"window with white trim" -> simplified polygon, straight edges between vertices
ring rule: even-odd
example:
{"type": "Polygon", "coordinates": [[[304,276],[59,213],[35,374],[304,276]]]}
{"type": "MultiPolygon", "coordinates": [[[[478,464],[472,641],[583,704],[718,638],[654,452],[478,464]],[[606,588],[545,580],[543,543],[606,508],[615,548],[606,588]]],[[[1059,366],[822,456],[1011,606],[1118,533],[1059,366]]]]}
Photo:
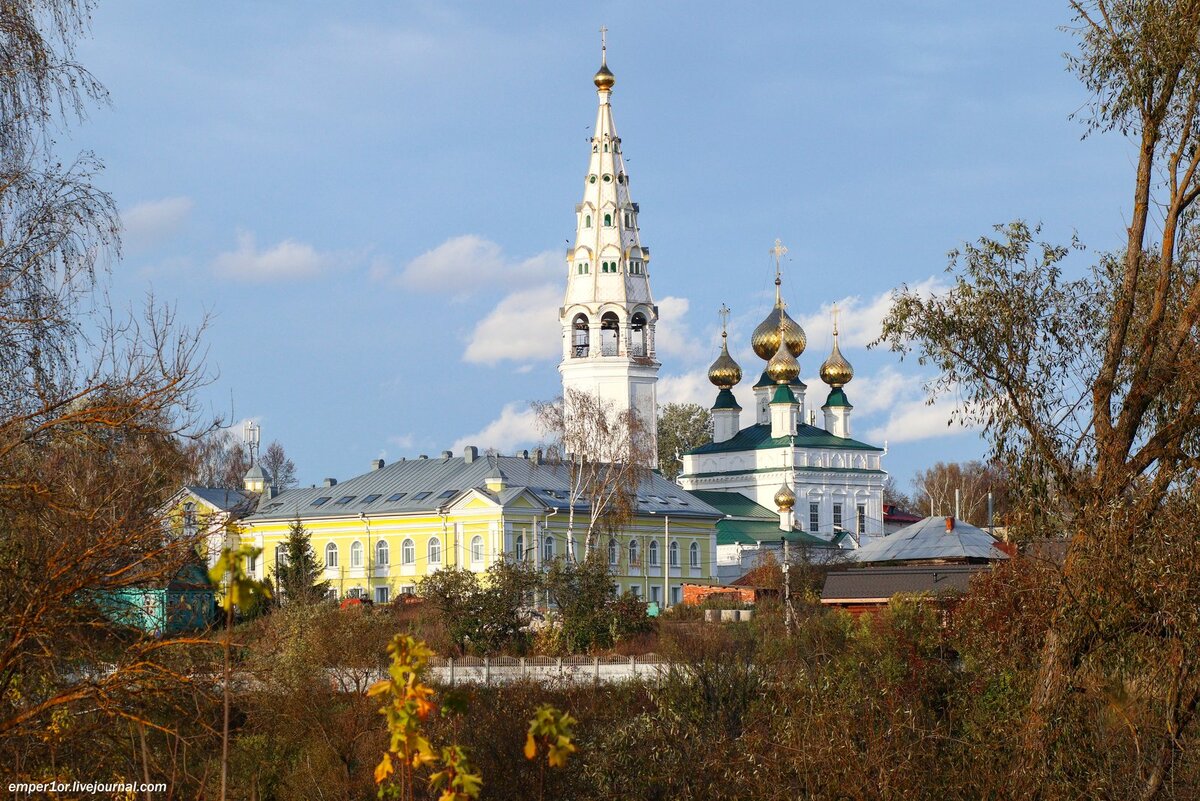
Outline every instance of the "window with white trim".
{"type": "Polygon", "coordinates": [[[809,502],[809,531],[815,533],[819,531],[820,519],[820,505],[816,502],[809,502]]]}
{"type": "Polygon", "coordinates": [[[442,561],[442,546],[439,538],[434,537],[429,540],[427,551],[428,561],[431,565],[436,564],[440,565],[442,561]]]}
{"type": "Polygon", "coordinates": [[[412,539],[405,539],[402,543],[402,551],[401,556],[403,565],[410,566],[415,564],[415,545],[412,539]]]}
{"type": "Polygon", "coordinates": [[[376,542],[375,551],[375,560],[377,565],[385,566],[389,565],[390,555],[390,549],[387,541],[382,539],[376,542]]]}
{"type": "Polygon", "coordinates": [[[659,546],[656,540],[651,540],[648,547],[648,566],[655,567],[659,566],[659,546]]]}
{"type": "Polygon", "coordinates": [[[361,542],[356,540],[351,544],[350,551],[350,568],[361,568],[363,565],[363,546],[361,542]]]}
{"type": "Polygon", "coordinates": [[[473,563],[482,563],[484,559],[484,542],[482,536],[477,535],[472,538],[470,545],[470,558],[473,563]]]}
{"type": "Polygon", "coordinates": [[[331,542],[326,545],[325,552],[325,563],[327,567],[337,568],[339,564],[338,546],[334,543],[331,542]]]}
{"type": "Polygon", "coordinates": [[[690,566],[693,568],[700,568],[700,552],[698,543],[694,542],[689,547],[690,566]]]}

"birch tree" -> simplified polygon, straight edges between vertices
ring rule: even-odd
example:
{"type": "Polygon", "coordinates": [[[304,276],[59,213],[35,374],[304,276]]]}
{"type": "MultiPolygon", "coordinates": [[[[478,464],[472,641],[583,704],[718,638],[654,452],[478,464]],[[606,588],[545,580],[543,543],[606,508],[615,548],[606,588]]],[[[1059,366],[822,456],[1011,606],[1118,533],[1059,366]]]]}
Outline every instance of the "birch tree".
{"type": "Polygon", "coordinates": [[[564,468],[569,481],[567,523],[568,558],[574,561],[579,557],[575,552],[576,530],[581,528],[586,552],[591,553],[601,534],[616,532],[630,521],[636,512],[638,489],[649,477],[654,454],[647,427],[635,411],[619,409],[599,396],[568,389],[565,396],[554,401],[535,404],[539,425],[549,441],[552,460],[564,468]]]}

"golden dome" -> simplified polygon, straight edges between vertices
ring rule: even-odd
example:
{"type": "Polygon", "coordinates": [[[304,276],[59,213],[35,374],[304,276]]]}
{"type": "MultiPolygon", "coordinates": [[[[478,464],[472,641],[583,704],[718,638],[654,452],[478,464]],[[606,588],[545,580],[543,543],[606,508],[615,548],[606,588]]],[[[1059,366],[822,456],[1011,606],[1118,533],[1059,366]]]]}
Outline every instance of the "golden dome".
{"type": "Polygon", "coordinates": [[[790,384],[798,378],[800,373],[800,367],[798,362],[789,346],[779,345],[775,355],[770,358],[766,368],[766,372],[770,378],[778,384],[790,384]]]}
{"type": "Polygon", "coordinates": [[[792,355],[797,357],[802,354],[806,346],[806,336],[801,326],[788,315],[777,295],[776,304],[768,315],[753,332],[751,342],[754,351],[761,359],[768,360],[779,350],[781,328],[788,348],[792,355]]]}
{"type": "Polygon", "coordinates": [[[722,332],[722,351],[710,367],[708,371],[708,380],[720,389],[729,389],[738,383],[742,377],[742,369],[730,355],[727,346],[727,334],[722,332]]]}
{"type": "Polygon", "coordinates": [[[784,483],[777,491],[774,496],[774,501],[777,507],[781,511],[790,511],[795,505],[796,497],[792,490],[784,483]]]}
{"type": "Polygon", "coordinates": [[[839,388],[850,382],[854,376],[853,368],[841,353],[838,342],[837,311],[836,306],[834,310],[833,343],[832,351],[819,370],[822,381],[834,388],[839,388]]]}
{"type": "Polygon", "coordinates": [[[594,82],[599,90],[610,91],[615,83],[615,76],[608,68],[606,64],[602,60],[602,64],[594,77],[594,82]]]}

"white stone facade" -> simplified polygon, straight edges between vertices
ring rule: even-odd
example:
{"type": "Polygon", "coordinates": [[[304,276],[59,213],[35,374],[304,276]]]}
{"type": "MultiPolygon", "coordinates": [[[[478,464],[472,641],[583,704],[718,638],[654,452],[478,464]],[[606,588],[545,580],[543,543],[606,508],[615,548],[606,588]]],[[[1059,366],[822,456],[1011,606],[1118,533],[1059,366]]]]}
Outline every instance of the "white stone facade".
{"type": "Polygon", "coordinates": [[[559,366],[565,395],[569,389],[601,397],[619,410],[635,409],[655,440],[657,413],[656,382],[660,365],[655,356],[655,329],[659,315],[649,287],[649,250],[640,244],[637,204],[630,200],[629,181],[613,121],[610,101],[611,89],[601,85],[598,90],[599,102],[582,202],[576,207],[577,231],[574,244],[566,253],[568,278],[563,305],[559,311],[562,334],[562,360],[559,366]]]}

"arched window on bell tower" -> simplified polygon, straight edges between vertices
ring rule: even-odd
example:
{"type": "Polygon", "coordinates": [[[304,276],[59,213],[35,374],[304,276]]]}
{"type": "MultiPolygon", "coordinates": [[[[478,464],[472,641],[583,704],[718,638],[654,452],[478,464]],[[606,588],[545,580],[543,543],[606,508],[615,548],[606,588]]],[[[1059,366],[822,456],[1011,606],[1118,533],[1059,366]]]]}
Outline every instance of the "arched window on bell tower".
{"type": "Polygon", "coordinates": [[[628,344],[629,354],[632,356],[643,357],[648,355],[647,321],[645,315],[639,311],[632,316],[630,324],[630,338],[628,344]]]}
{"type": "Polygon", "coordinates": [[[616,356],[619,351],[619,329],[620,323],[616,314],[610,311],[603,314],[601,320],[601,356],[616,356]]]}
{"type": "Polygon", "coordinates": [[[586,315],[582,314],[577,314],[573,321],[572,328],[572,358],[583,358],[589,356],[589,340],[590,334],[589,321],[586,315]]]}

